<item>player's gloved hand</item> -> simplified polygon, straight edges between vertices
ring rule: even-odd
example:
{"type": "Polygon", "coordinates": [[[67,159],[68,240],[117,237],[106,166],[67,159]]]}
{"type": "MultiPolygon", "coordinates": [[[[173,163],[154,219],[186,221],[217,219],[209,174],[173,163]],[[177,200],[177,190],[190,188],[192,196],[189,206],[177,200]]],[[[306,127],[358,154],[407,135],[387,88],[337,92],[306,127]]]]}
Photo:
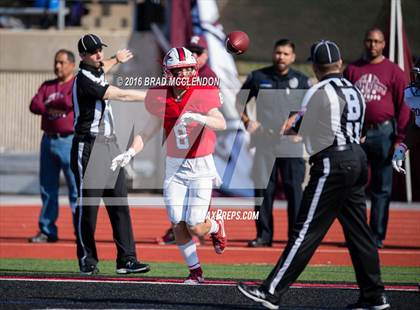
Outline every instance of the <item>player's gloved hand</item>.
{"type": "Polygon", "coordinates": [[[110,168],[113,171],[115,171],[118,166],[123,167],[124,167],[129,163],[132,158],[136,153],[134,149],[133,148],[129,148],[127,151],[115,157],[112,161],[110,168]]]}
{"type": "Polygon", "coordinates": [[[402,168],[403,161],[405,160],[405,154],[407,150],[407,146],[403,143],[400,143],[394,151],[393,157],[392,160],[392,165],[394,169],[398,172],[406,173],[405,169],[402,168]]]}
{"type": "Polygon", "coordinates": [[[200,124],[204,125],[206,122],[206,116],[203,115],[198,113],[186,112],[181,116],[180,121],[186,124],[189,124],[193,122],[197,122],[200,124]]]}

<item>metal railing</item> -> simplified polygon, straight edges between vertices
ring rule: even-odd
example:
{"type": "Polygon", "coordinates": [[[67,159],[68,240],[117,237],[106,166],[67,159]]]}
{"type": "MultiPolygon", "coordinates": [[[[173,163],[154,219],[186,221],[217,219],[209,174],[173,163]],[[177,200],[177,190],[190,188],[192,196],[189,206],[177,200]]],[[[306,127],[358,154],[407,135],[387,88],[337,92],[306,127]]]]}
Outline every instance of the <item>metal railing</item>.
{"type": "Polygon", "coordinates": [[[57,28],[61,30],[65,29],[65,16],[69,13],[69,9],[66,7],[65,0],[59,0],[59,5],[57,9],[48,9],[32,7],[8,8],[0,7],[0,15],[57,15],[57,28]]]}

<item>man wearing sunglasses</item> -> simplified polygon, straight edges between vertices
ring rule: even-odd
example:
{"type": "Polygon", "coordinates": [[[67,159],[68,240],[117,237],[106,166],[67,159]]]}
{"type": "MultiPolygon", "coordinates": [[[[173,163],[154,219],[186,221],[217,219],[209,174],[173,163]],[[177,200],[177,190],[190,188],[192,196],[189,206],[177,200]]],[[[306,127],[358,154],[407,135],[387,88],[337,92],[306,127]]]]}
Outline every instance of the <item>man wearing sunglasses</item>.
{"type": "Polygon", "coordinates": [[[362,146],[366,153],[371,166],[371,179],[370,183],[371,201],[371,210],[370,225],[375,237],[378,248],[384,248],[383,242],[386,236],[390,201],[392,190],[392,168],[391,159],[394,151],[404,139],[409,119],[409,109],[404,100],[404,90],[408,83],[402,70],[383,55],[384,48],[386,44],[383,32],[376,27],[367,31],[364,40],[364,53],[362,58],[348,66],[343,75],[362,92],[366,102],[366,113],[365,120],[366,138],[362,146]]]}

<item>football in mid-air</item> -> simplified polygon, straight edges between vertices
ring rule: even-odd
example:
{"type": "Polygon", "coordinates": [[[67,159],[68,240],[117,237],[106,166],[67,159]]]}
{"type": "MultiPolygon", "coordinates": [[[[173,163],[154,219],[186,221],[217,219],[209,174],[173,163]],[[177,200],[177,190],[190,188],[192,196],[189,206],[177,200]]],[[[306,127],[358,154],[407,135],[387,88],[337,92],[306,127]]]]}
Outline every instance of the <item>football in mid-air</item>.
{"type": "Polygon", "coordinates": [[[244,32],[240,31],[232,31],[227,35],[225,43],[226,43],[226,50],[230,53],[238,55],[242,54],[248,49],[249,45],[249,39],[248,35],[244,32]]]}

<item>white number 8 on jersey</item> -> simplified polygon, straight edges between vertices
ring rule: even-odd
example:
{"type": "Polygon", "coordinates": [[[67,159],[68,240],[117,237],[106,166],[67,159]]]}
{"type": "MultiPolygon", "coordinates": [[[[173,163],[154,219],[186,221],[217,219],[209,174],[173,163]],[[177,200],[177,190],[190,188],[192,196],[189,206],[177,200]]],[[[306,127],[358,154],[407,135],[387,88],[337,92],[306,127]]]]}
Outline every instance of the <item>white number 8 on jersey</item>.
{"type": "Polygon", "coordinates": [[[184,123],[180,122],[176,124],[173,129],[174,131],[174,136],[175,134],[177,148],[183,150],[187,149],[190,147],[189,142],[186,125],[184,123]]]}

